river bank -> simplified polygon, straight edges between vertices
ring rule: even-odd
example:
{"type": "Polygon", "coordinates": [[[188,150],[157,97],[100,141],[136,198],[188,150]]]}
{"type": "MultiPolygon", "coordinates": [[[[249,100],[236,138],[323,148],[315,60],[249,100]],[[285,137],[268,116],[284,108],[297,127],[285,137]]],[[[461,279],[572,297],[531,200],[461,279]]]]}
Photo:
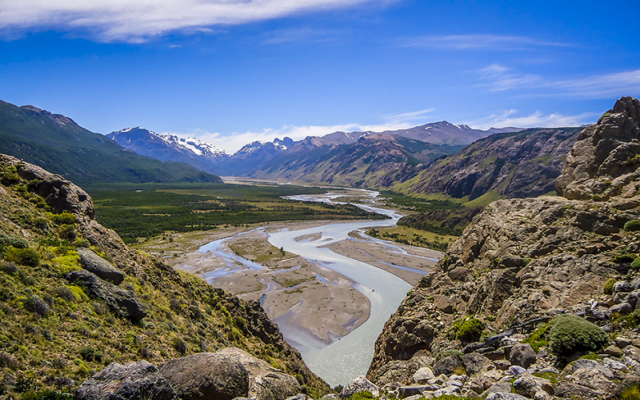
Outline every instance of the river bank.
{"type": "MultiPolygon", "coordinates": [[[[162,251],[170,264],[200,276],[211,283],[243,298],[260,301],[270,318],[277,322],[286,340],[299,350],[308,366],[316,373],[332,385],[341,384],[365,372],[373,354],[373,345],[385,322],[417,280],[429,271],[442,254],[431,250],[402,245],[369,237],[362,232],[372,227],[394,226],[399,216],[394,210],[384,209],[376,202],[376,192],[354,191],[363,200],[359,207],[391,216],[388,220],[347,222],[315,221],[245,227],[220,232],[172,235],[173,242],[147,243],[146,251],[158,252],[162,251]]],[[[326,195],[298,196],[293,200],[333,202],[339,195],[330,193],[326,195]]]]}

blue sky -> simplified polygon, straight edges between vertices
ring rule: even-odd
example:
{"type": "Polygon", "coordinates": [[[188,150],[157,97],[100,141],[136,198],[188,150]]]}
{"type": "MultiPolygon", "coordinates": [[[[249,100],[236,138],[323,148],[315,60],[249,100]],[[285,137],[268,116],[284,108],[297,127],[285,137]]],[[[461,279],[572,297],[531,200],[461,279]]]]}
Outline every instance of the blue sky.
{"type": "Polygon", "coordinates": [[[441,120],[484,128],[492,126],[567,126],[593,122],[622,95],[640,96],[640,33],[637,22],[640,6],[638,0],[598,2],[594,1],[522,1],[330,0],[25,0],[0,2],[0,99],[19,105],[29,104],[68,116],[89,130],[104,133],[139,125],[157,132],[196,136],[232,153],[247,142],[289,136],[295,139],[342,130],[373,130],[396,129],[441,120]]]}

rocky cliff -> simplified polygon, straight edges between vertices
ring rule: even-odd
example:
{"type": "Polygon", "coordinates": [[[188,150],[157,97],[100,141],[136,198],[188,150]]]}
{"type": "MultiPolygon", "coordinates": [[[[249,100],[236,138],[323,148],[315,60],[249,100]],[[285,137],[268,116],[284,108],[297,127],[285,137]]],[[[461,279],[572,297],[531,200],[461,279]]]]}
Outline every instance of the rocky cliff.
{"type": "MultiPolygon", "coordinates": [[[[386,325],[376,344],[375,356],[367,377],[374,382],[405,393],[487,395],[491,398],[607,398],[620,395],[625,388],[636,391],[640,372],[640,341],[637,336],[640,319],[640,257],[639,213],[640,209],[640,101],[623,97],[595,125],[582,130],[572,148],[557,184],[559,196],[495,201],[487,206],[465,230],[460,239],[450,246],[445,258],[410,293],[386,325]],[[575,314],[579,320],[567,322],[556,317],[562,314],[575,314]],[[586,359],[566,365],[586,353],[586,359]]],[[[571,132],[565,132],[565,140],[570,140],[571,132]]]]}
{"type": "Polygon", "coordinates": [[[108,382],[109,390],[98,391],[102,396],[92,397],[86,383],[78,394],[79,398],[131,398],[187,398],[187,394],[213,385],[231,398],[252,393],[258,398],[274,399],[304,391],[317,393],[328,390],[326,384],[308,370],[297,351],[284,341],[275,324],[271,322],[257,302],[245,302],[188,274],[178,272],[160,260],[129,249],[115,232],[103,227],[94,220],[94,206],[88,194],[68,180],[10,156],[0,155],[0,324],[0,396],[35,398],[45,389],[61,393],[71,393],[84,381],[100,370],[92,382],[108,382]],[[190,369],[176,361],[197,354],[209,354],[198,363],[187,361],[187,365],[212,366],[208,371],[190,369]],[[201,378],[199,386],[181,384],[185,374],[201,378]],[[267,384],[270,379],[283,382],[282,386],[267,384]],[[223,352],[228,346],[236,349],[223,352]],[[175,392],[163,390],[168,386],[175,392]]]}

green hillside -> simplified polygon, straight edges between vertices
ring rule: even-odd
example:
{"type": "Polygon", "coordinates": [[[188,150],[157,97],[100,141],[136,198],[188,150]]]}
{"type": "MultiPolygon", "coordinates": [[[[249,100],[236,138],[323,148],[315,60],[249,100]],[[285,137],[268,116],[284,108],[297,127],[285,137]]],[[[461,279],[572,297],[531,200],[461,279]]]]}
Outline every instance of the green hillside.
{"type": "Polygon", "coordinates": [[[178,163],[165,163],[152,158],[140,156],[124,148],[102,135],[91,132],[79,126],[70,118],[28,106],[18,107],[9,103],[0,101],[0,153],[12,155],[34,164],[79,183],[112,182],[221,182],[219,177],[198,170],[186,164],[178,163]]]}

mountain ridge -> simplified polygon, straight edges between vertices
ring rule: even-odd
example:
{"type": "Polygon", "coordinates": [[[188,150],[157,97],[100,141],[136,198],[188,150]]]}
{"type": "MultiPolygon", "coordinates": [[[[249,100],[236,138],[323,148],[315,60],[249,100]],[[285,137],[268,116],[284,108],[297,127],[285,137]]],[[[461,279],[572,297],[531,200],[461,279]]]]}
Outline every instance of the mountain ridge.
{"type": "Polygon", "coordinates": [[[126,149],[100,134],[91,132],[77,125],[71,118],[30,106],[19,107],[6,102],[0,102],[0,152],[18,157],[24,160],[47,168],[54,172],[79,182],[173,182],[180,181],[203,182],[221,182],[218,177],[198,170],[188,165],[177,163],[164,163],[152,158],[140,156],[126,149]]]}

